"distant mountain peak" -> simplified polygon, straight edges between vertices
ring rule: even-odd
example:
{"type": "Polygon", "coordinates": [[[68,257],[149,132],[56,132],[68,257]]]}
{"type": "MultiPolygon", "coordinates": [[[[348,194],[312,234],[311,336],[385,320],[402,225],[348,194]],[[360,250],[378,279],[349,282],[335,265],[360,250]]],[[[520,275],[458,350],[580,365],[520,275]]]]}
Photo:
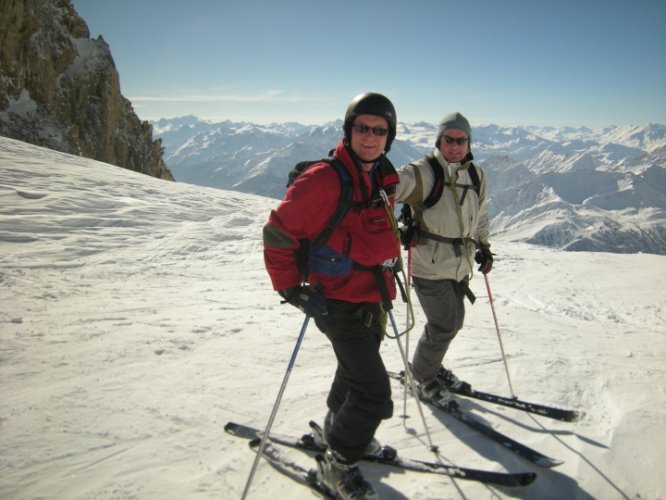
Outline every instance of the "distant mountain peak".
{"type": "MultiPolygon", "coordinates": [[[[515,235],[516,239],[573,251],[589,249],[600,251],[666,253],[666,205],[663,193],[654,187],[660,184],[666,187],[666,126],[615,127],[594,131],[585,127],[510,127],[488,124],[473,128],[472,147],[476,160],[487,176],[492,231],[515,235]]],[[[297,161],[324,157],[342,136],[341,121],[318,126],[307,126],[293,123],[275,124],[270,127],[235,122],[209,123],[190,117],[188,122],[196,125],[188,129],[176,127],[183,119],[161,120],[155,125],[163,142],[168,160],[178,180],[192,183],[279,198],[284,195],[287,173],[297,161]]],[[[401,166],[433,150],[437,126],[426,122],[399,123],[397,138],[389,156],[395,166],[401,166]]]]}

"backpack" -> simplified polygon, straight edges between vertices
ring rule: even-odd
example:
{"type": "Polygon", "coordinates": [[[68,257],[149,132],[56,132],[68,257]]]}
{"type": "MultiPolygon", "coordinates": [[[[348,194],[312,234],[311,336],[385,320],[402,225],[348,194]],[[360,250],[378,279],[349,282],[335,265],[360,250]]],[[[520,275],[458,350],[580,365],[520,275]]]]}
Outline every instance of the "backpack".
{"type": "MultiPolygon", "coordinates": [[[[409,204],[403,204],[399,220],[405,225],[401,229],[401,242],[406,250],[416,245],[418,241],[420,233],[420,215],[427,209],[432,207],[438,202],[442,195],[444,187],[444,172],[442,167],[432,154],[428,154],[426,158],[433,171],[434,177],[433,187],[428,195],[424,200],[421,206],[416,209],[414,215],[409,204]]],[[[471,164],[468,170],[472,183],[472,188],[479,196],[480,190],[480,179],[479,174],[475,165],[471,164]]],[[[466,188],[460,201],[461,206],[464,201],[469,186],[456,186],[466,188]]]]}
{"type": "MultiPolygon", "coordinates": [[[[294,183],[297,177],[314,165],[324,162],[334,168],[339,177],[341,186],[341,193],[336,207],[324,228],[314,240],[304,239],[299,240],[299,247],[295,251],[295,255],[299,272],[303,282],[307,282],[311,255],[326,244],[334,228],[343,220],[352,204],[353,188],[351,177],[345,166],[334,155],[318,160],[308,160],[297,163],[289,173],[287,187],[294,183]]],[[[344,269],[335,269],[330,272],[335,274],[349,272],[345,264],[344,269]]],[[[331,260],[331,266],[335,267],[335,260],[331,260]]]]}

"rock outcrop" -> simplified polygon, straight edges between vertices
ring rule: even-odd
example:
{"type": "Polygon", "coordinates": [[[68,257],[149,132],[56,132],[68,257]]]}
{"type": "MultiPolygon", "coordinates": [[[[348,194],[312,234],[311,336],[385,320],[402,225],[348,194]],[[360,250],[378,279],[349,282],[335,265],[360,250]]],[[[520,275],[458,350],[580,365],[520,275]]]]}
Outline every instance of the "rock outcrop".
{"type": "Polygon", "coordinates": [[[118,73],[108,45],[101,36],[91,40],[87,24],[76,12],[69,0],[0,0],[0,135],[72,154],[94,159],[163,179],[174,180],[163,160],[163,148],[160,140],[153,140],[152,126],[147,121],[141,121],[135,113],[130,102],[121,93],[118,73]]]}

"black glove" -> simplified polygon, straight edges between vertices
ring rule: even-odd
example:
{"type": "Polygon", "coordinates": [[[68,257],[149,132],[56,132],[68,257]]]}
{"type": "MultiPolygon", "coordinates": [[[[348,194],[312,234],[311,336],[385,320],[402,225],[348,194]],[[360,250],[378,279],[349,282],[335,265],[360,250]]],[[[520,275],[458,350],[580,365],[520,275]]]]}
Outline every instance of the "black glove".
{"type": "Polygon", "coordinates": [[[484,246],[480,246],[476,251],[475,256],[475,260],[479,265],[478,271],[483,272],[481,273],[486,274],[490,272],[492,268],[494,259],[493,260],[493,255],[490,251],[488,247],[484,246]]]}
{"type": "Polygon", "coordinates": [[[281,290],[278,293],[284,298],[286,302],[296,307],[309,316],[314,317],[327,314],[327,305],[326,298],[318,291],[302,285],[281,290]]]}

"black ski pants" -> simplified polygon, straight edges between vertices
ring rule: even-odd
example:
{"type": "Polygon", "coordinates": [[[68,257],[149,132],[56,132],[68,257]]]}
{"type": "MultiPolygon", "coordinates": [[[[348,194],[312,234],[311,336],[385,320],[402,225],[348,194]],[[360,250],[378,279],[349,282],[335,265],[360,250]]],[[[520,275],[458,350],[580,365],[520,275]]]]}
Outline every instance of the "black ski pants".
{"type": "Polygon", "coordinates": [[[336,300],[328,300],[328,315],[316,318],[316,325],[330,340],[337,359],[337,368],[327,400],[328,408],[335,416],[333,424],[327,434],[326,438],[330,447],[337,452],[348,462],[352,463],[360,460],[373,437],[382,419],[391,418],[393,411],[390,383],[379,349],[382,340],[385,334],[386,314],[378,303],[353,303],[336,300]]]}

